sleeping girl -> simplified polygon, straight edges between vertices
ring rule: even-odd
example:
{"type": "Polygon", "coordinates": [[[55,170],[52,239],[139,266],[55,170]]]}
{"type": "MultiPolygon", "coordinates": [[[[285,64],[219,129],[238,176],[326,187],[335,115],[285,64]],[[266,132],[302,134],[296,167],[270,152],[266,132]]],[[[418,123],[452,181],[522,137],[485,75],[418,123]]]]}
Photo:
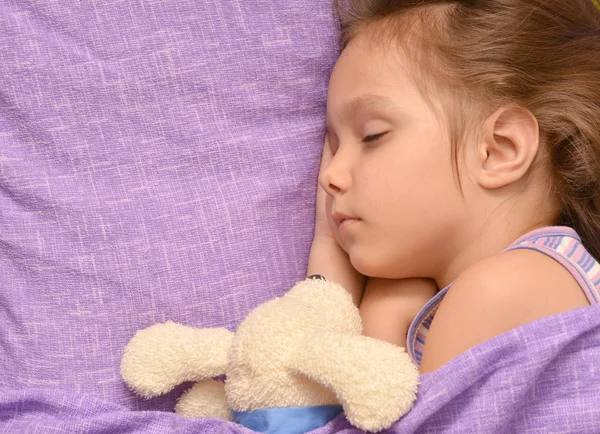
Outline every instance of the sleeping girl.
{"type": "Polygon", "coordinates": [[[600,198],[600,12],[595,0],[353,0],[337,5],[342,25],[342,51],[330,78],[327,106],[327,132],[320,171],[314,241],[309,256],[308,274],[318,274],[345,285],[362,311],[365,333],[406,347],[422,373],[433,371],[466,350],[507,331],[543,317],[598,302],[600,281],[600,198]]]}

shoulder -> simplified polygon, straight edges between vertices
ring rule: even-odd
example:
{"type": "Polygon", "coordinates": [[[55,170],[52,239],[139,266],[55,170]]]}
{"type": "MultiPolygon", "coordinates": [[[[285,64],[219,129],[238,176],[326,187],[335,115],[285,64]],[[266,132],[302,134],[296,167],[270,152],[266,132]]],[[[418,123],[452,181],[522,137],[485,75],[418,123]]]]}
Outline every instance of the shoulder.
{"type": "Polygon", "coordinates": [[[427,338],[421,366],[421,373],[435,370],[461,353],[507,331],[540,318],[587,305],[588,301],[578,283],[564,267],[553,259],[537,251],[523,249],[506,252],[481,260],[464,271],[452,285],[441,304],[432,322],[427,338]]]}

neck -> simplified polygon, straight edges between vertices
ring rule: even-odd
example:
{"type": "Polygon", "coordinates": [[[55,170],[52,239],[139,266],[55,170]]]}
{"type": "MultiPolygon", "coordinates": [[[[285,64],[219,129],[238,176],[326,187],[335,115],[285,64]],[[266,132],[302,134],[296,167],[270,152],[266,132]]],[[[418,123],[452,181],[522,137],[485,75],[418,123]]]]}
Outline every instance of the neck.
{"type": "Polygon", "coordinates": [[[459,235],[446,264],[434,278],[440,289],[444,288],[454,281],[462,272],[480,260],[499,253],[520,237],[533,230],[544,227],[554,225],[556,220],[551,212],[544,214],[548,217],[540,217],[540,210],[547,207],[534,200],[529,201],[524,196],[517,201],[513,201],[511,206],[503,206],[510,201],[505,201],[492,207],[488,211],[479,212],[479,219],[474,215],[467,219],[466,231],[459,235]],[[475,221],[482,222],[477,225],[472,223],[475,221]]]}

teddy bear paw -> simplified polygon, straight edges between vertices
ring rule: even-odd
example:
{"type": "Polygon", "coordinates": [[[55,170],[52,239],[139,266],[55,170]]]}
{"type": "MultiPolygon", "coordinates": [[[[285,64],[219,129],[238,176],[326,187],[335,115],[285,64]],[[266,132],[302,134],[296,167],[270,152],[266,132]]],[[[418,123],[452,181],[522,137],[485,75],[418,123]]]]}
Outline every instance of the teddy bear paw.
{"type": "Polygon", "coordinates": [[[180,397],[175,408],[176,413],[188,417],[211,417],[232,420],[231,412],[228,406],[224,387],[224,383],[213,380],[202,381],[197,383],[180,397]]]}

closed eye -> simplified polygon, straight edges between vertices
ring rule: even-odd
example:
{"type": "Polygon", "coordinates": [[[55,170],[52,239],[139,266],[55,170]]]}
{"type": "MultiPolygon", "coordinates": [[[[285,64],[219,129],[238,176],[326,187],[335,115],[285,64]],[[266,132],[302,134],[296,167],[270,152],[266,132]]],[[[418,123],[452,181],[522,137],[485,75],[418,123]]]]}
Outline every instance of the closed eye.
{"type": "Polygon", "coordinates": [[[387,134],[388,134],[388,132],[385,132],[381,133],[373,135],[365,136],[362,140],[363,143],[370,143],[374,142],[378,140],[387,134]]]}

